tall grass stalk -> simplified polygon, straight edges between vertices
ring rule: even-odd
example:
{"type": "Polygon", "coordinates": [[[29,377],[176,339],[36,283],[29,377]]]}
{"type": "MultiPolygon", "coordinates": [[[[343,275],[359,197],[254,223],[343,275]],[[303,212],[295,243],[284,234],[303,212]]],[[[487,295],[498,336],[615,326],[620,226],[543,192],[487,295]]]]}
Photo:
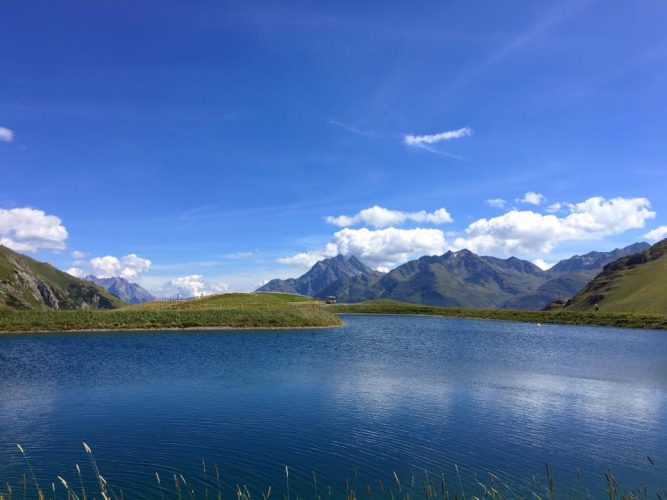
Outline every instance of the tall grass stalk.
{"type": "Polygon", "coordinates": [[[36,476],[25,451],[21,445],[17,443],[17,447],[22,455],[30,473],[38,496],[39,500],[43,500],[44,496],[38,484],[36,476]]]}
{"type": "Polygon", "coordinates": [[[82,495],[83,500],[87,500],[86,492],[83,481],[81,473],[80,466],[77,464],[75,464],[80,484],[82,495]]]}
{"type": "Polygon", "coordinates": [[[83,446],[84,450],[88,455],[90,460],[98,482],[100,489],[100,493],[104,500],[109,500],[109,497],[107,493],[107,484],[105,479],[101,474],[96,461],[93,454],[92,450],[87,443],[83,442],[83,446]]]}

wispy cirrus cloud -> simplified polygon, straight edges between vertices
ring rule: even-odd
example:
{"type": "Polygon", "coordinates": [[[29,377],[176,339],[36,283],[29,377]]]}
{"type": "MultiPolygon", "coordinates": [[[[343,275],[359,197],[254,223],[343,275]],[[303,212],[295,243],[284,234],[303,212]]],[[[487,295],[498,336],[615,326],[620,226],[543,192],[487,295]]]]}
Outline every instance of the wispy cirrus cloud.
{"type": "Polygon", "coordinates": [[[507,201],[501,198],[492,198],[494,199],[490,199],[486,200],[486,204],[491,207],[495,208],[499,208],[501,209],[505,207],[507,203],[507,201]]]}
{"type": "Polygon", "coordinates": [[[342,122],[334,119],[329,119],[330,124],[345,130],[352,133],[363,136],[375,138],[383,137],[382,134],[376,132],[371,130],[367,130],[361,129],[355,126],[348,124],[342,122]]]}
{"type": "Polygon", "coordinates": [[[409,134],[403,135],[403,143],[411,147],[422,149],[434,154],[462,161],[466,161],[466,158],[438,149],[433,146],[439,143],[467,137],[471,137],[474,133],[473,129],[469,127],[464,127],[454,130],[446,131],[434,134],[421,135],[409,134]]]}
{"type": "Polygon", "coordinates": [[[404,135],[404,144],[411,146],[419,146],[436,144],[440,142],[463,138],[467,137],[471,137],[474,133],[473,129],[469,127],[465,127],[454,130],[446,131],[434,134],[426,135],[420,135],[408,134],[404,135]]]}

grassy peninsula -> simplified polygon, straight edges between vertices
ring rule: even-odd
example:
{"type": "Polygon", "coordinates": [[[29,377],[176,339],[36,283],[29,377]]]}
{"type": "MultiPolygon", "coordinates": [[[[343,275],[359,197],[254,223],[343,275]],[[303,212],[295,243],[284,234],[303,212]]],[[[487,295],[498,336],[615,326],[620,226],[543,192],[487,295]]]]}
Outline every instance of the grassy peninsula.
{"type": "Polygon", "coordinates": [[[161,301],[129,306],[113,310],[33,310],[27,311],[0,309],[0,332],[82,331],[111,330],[147,330],[201,328],[286,328],[339,326],[341,322],[333,312],[319,306],[319,302],[312,298],[294,294],[278,293],[232,293],[205,297],[186,301],[161,301]]]}
{"type": "Polygon", "coordinates": [[[667,315],[659,314],[599,312],[562,310],[544,311],[497,309],[470,309],[464,308],[431,306],[401,302],[390,300],[373,300],[352,304],[339,304],[327,306],[326,309],[335,313],[421,315],[426,315],[465,318],[486,319],[529,322],[610,326],[623,327],[667,329],[667,315]]]}

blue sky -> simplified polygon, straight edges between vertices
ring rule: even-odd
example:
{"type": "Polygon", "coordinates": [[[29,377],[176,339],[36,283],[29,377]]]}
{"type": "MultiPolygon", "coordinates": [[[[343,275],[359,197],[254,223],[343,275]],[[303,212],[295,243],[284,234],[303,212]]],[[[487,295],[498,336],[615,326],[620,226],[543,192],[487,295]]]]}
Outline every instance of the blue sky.
{"type": "Polygon", "coordinates": [[[517,256],[549,263],[588,250],[605,250],[667,233],[655,230],[667,225],[667,31],[667,5],[663,2],[461,2],[212,2],[24,2],[11,0],[0,3],[0,31],[5,41],[0,67],[0,238],[6,244],[74,272],[121,273],[165,294],[180,284],[194,290],[248,290],[266,279],[299,275],[310,262],[340,251],[356,254],[375,267],[390,267],[410,257],[465,247],[484,254],[517,256]]]}

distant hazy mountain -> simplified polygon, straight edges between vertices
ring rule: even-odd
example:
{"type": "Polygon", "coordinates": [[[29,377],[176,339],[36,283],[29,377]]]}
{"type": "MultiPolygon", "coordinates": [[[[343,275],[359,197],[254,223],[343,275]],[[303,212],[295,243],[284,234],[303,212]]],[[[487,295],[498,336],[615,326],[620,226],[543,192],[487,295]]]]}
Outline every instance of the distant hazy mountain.
{"type": "Polygon", "coordinates": [[[317,262],[309,271],[300,277],[285,280],[275,279],[258,289],[259,292],[281,292],[296,293],[320,298],[324,298],[328,295],[336,295],[338,291],[337,285],[351,278],[357,278],[369,281],[364,281],[366,287],[383,274],[374,270],[364,264],[354,256],[348,256],[338,255],[338,256],[317,262]]]}
{"type": "Polygon", "coordinates": [[[650,247],[648,243],[643,242],[634,244],[607,252],[590,252],[582,256],[577,255],[561,261],[545,272],[546,281],[533,292],[528,294],[510,299],[503,307],[509,308],[522,309],[541,309],[555,300],[565,300],[572,297],[591,281],[602,269],[605,265],[621,257],[641,252],[650,247]]]}
{"type": "Polygon", "coordinates": [[[156,298],[149,292],[136,283],[129,282],[126,278],[119,277],[99,278],[90,274],[85,280],[98,284],[117,297],[128,303],[140,303],[153,301],[156,298]]]}
{"type": "Polygon", "coordinates": [[[658,313],[667,314],[667,238],[648,248],[642,252],[620,258],[606,265],[598,275],[566,305],[566,309],[583,310],[590,310],[595,308],[595,304],[599,304],[600,311],[658,313]]]}
{"type": "Polygon", "coordinates": [[[319,262],[309,271],[298,279],[273,280],[258,291],[283,291],[323,298],[327,295],[336,295],[339,302],[357,302],[365,300],[384,298],[423,304],[475,308],[498,308],[541,309],[558,299],[566,299],[572,297],[588,283],[602,268],[605,264],[625,255],[629,255],[648,248],[647,243],[639,243],[609,252],[593,252],[561,261],[549,270],[544,271],[530,262],[513,257],[503,259],[487,256],[479,256],[468,250],[446,253],[440,256],[427,256],[408,262],[385,274],[370,269],[355,257],[339,256],[319,262]]]}
{"type": "Polygon", "coordinates": [[[59,270],[47,263],[40,262],[0,245],[0,307],[5,306],[17,309],[72,309],[95,308],[111,309],[123,305],[122,301],[98,285],[79,279],[59,270]]]}
{"type": "Polygon", "coordinates": [[[490,257],[481,257],[467,250],[463,250],[456,252],[448,252],[440,256],[427,256],[404,264],[391,271],[380,279],[375,286],[375,298],[385,298],[432,305],[477,308],[500,308],[512,297],[527,293],[537,288],[543,281],[543,271],[532,263],[515,258],[501,259],[490,257]]]}

